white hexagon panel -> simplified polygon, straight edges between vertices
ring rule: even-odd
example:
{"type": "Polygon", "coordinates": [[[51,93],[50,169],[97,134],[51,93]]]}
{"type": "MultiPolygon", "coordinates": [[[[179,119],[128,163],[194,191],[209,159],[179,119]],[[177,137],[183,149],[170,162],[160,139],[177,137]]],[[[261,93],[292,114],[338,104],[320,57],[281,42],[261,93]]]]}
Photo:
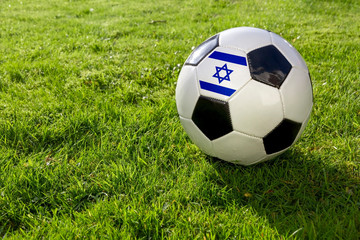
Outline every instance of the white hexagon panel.
{"type": "Polygon", "coordinates": [[[226,135],[213,141],[213,146],[217,157],[224,160],[237,164],[249,165],[266,157],[266,153],[264,147],[262,139],[250,136],[234,131],[226,135]],[[239,149],[246,149],[246,151],[239,151],[239,149]],[[241,162],[239,161],[241,158],[241,162]]]}
{"type": "Polygon", "coordinates": [[[203,151],[207,154],[213,156],[214,156],[214,153],[212,143],[203,133],[194,123],[191,119],[187,119],[180,116],[180,121],[185,130],[188,134],[191,140],[203,151]]]}
{"type": "Polygon", "coordinates": [[[252,80],[229,101],[229,105],[233,129],[252,136],[263,137],[278,125],[283,120],[283,114],[282,103],[278,89],[253,80],[252,80]]]}
{"type": "Polygon", "coordinates": [[[298,133],[294,142],[296,142],[300,137],[305,129],[305,127],[306,127],[311,115],[311,111],[309,111],[308,115],[305,120],[302,124],[300,129],[298,133]]]}
{"type": "Polygon", "coordinates": [[[192,115],[196,102],[199,97],[199,92],[197,87],[196,68],[190,65],[185,65],[181,70],[180,75],[179,73],[179,78],[183,79],[182,81],[178,81],[176,89],[176,97],[177,109],[180,116],[190,119],[192,115]]]}
{"type": "Polygon", "coordinates": [[[271,38],[269,32],[265,30],[256,28],[248,27],[240,27],[238,28],[234,28],[221,32],[219,41],[219,45],[225,47],[234,47],[241,50],[245,51],[247,53],[252,50],[271,44],[271,38]]]}
{"type": "Polygon", "coordinates": [[[278,35],[274,33],[270,32],[271,39],[274,46],[276,46],[279,50],[287,59],[293,67],[298,67],[307,71],[308,71],[307,65],[306,64],[299,52],[289,43],[284,39],[278,35]]]}
{"type": "Polygon", "coordinates": [[[308,115],[312,108],[313,97],[312,90],[311,81],[309,75],[305,70],[301,70],[296,68],[292,68],[286,80],[282,85],[280,89],[280,93],[283,99],[284,111],[285,118],[301,123],[305,121],[308,115]],[[301,101],[298,100],[301,99],[301,101]]]}
{"type": "Polygon", "coordinates": [[[199,85],[200,93],[203,96],[209,97],[225,101],[229,99],[233,94],[247,83],[251,79],[245,52],[231,48],[217,47],[207,56],[201,61],[197,67],[197,76],[199,85]]]}

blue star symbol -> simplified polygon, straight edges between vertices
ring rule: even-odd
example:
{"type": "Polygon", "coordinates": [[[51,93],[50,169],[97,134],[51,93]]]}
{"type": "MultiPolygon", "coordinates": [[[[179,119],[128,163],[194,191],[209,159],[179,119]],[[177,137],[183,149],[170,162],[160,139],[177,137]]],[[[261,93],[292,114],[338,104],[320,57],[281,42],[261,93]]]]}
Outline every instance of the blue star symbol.
{"type": "Polygon", "coordinates": [[[220,83],[225,80],[228,81],[230,81],[230,77],[228,76],[234,71],[227,68],[227,64],[225,64],[221,67],[215,66],[216,68],[216,72],[213,76],[213,77],[218,78],[219,83],[220,83]],[[220,75],[220,73],[223,71],[225,71],[225,77],[224,74],[220,75]]]}

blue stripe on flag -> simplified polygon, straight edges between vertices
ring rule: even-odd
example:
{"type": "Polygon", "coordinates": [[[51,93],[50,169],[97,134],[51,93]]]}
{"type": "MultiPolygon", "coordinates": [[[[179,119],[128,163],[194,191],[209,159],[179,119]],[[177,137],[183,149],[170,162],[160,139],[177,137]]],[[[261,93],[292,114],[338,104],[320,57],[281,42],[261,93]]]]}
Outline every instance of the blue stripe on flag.
{"type": "Polygon", "coordinates": [[[211,58],[219,60],[233,63],[241,65],[247,66],[246,59],[245,57],[234,55],[226,53],[215,51],[208,57],[211,58]]]}
{"type": "Polygon", "coordinates": [[[227,96],[231,96],[236,90],[213,84],[206,82],[200,80],[200,88],[206,90],[220,94],[227,96]]]}

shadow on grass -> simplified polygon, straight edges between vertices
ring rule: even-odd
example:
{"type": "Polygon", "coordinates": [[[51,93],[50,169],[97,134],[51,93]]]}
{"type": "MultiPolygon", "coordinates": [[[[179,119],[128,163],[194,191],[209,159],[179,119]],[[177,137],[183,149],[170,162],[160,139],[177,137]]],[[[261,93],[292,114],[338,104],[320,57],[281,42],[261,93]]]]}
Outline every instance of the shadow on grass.
{"type": "Polygon", "coordinates": [[[221,185],[225,185],[231,190],[225,201],[235,200],[239,205],[251,207],[260,217],[265,218],[281,235],[313,239],[319,238],[331,239],[335,238],[358,239],[360,235],[360,195],[359,180],[354,172],[360,170],[344,164],[327,163],[322,156],[314,153],[301,152],[293,148],[277,158],[254,166],[246,167],[234,165],[217,159],[208,159],[213,166],[215,174],[211,178],[221,185]]]}

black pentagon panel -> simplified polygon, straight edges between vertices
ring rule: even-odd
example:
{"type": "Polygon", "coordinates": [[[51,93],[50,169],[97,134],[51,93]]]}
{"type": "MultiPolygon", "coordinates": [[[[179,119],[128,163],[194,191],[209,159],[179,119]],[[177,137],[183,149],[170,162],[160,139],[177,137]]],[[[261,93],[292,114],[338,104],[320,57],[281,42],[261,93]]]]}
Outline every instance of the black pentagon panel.
{"type": "Polygon", "coordinates": [[[231,121],[229,108],[228,103],[223,101],[207,97],[200,96],[196,104],[192,117],[193,122],[197,125],[200,130],[211,140],[218,138],[232,131],[233,129],[231,121]]]}
{"type": "Polygon", "coordinates": [[[296,122],[286,119],[284,119],[281,123],[266,136],[263,139],[264,144],[266,153],[269,154],[275,153],[285,149],[285,148],[290,147],[293,143],[301,127],[301,123],[296,122]]]}
{"type": "Polygon", "coordinates": [[[188,58],[185,63],[185,65],[194,65],[194,66],[198,65],[201,60],[203,59],[213,50],[219,45],[219,35],[215,35],[206,40],[197,47],[196,47],[188,58]]]}
{"type": "Polygon", "coordinates": [[[256,49],[247,54],[250,72],[252,79],[256,80],[274,87],[279,88],[286,78],[292,67],[292,66],[288,61],[276,47],[272,45],[269,45],[264,47],[256,49]]]}

